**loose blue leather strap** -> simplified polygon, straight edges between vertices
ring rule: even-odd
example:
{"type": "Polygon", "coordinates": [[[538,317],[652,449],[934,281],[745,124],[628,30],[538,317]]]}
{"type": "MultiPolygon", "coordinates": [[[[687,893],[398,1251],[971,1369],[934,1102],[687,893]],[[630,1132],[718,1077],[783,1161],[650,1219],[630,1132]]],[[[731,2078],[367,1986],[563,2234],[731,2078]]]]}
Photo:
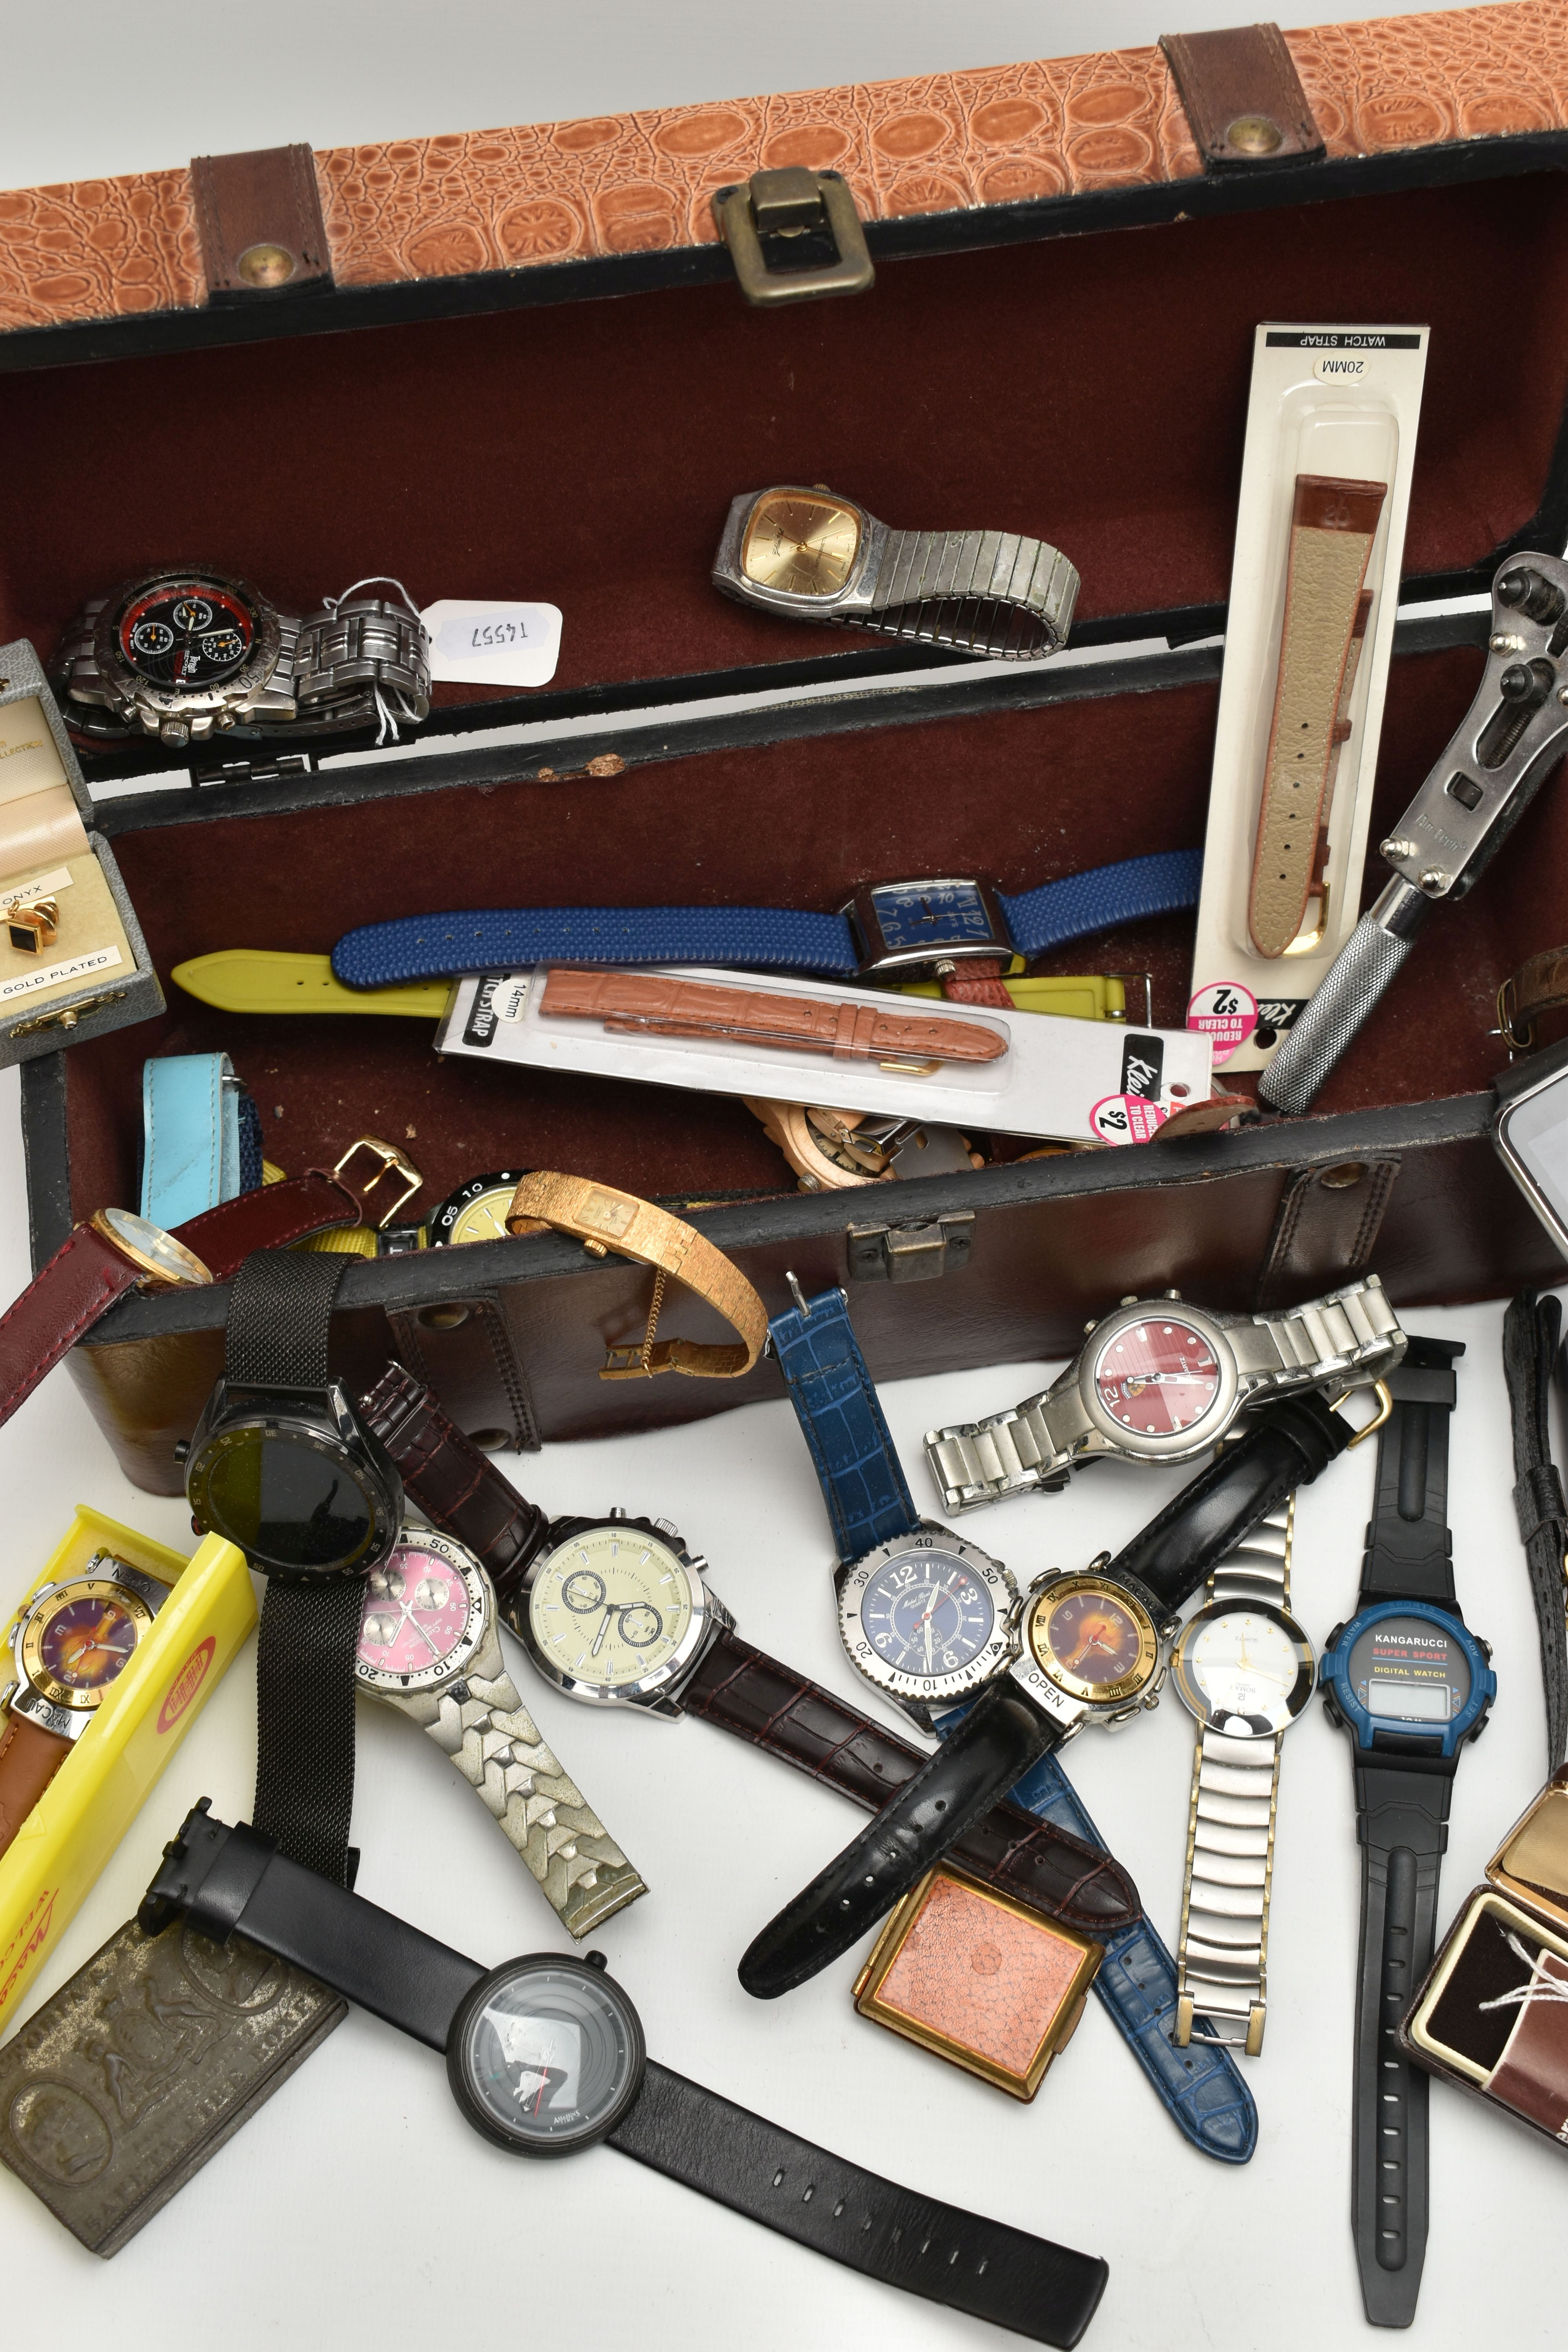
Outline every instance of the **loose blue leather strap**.
{"type": "MultiPolygon", "coordinates": [[[[1226,2163],[1245,2164],[1255,2151],[1258,2125],[1255,2102],[1234,2061],[1222,2046],[1194,2038],[1186,2049],[1178,2049],[1171,2040],[1177,2007],[1177,1970],[1171,1952],[1147,1918],[1104,1937],[1105,1956],[1093,1987],[1165,2106],[1186,2138],[1204,2154],[1226,2163]]],[[[1010,1792],[1013,1801],[1098,1848],[1105,1844],[1055,1754],[1041,1758],[1010,1792]]],[[[939,1727],[952,1728],[964,1710],[945,1715],[939,1727]]]]}
{"type": "Polygon", "coordinates": [[[840,1561],[852,1562],[891,1538],[912,1532],[920,1524],[878,1397],[852,1330],[845,1293],[833,1288],[811,1299],[804,1310],[791,1308],[773,1318],[769,1328],[773,1349],[823,1488],[840,1561]]]}
{"type": "MultiPolygon", "coordinates": [[[[722,905],[719,907],[555,908],[455,911],[363,926],[344,935],[331,951],[332,972],[347,987],[370,990],[466,972],[505,971],[552,961],[610,965],[689,964],[795,971],[831,978],[853,977],[861,964],[848,917],[722,905]]],[[[1197,904],[1203,855],[1193,851],[1157,854],[1112,864],[1011,897],[998,894],[1016,953],[1032,956],[1075,938],[1197,904]]]]}
{"type": "Polygon", "coordinates": [[[211,1054],[147,1059],[142,1071],[143,1146],[140,1213],[154,1224],[170,1231],[237,1194],[242,1188],[239,1091],[227,1055],[211,1054]]]}

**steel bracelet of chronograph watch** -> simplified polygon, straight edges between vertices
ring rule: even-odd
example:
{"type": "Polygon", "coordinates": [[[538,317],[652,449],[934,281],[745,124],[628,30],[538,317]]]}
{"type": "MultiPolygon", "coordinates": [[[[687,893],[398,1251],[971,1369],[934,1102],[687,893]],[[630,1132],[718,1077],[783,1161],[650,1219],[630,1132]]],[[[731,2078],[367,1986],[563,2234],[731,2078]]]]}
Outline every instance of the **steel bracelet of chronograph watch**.
{"type": "Polygon", "coordinates": [[[1179,1611],[1215,1563],[1297,1486],[1311,1482],[1358,1434],[1342,1417],[1310,1393],[1277,1402],[1179,1494],[1112,1561],[1102,1554],[1084,1571],[1053,1570],[1036,1580],[1022,1598],[1011,1643],[996,1664],[967,1684],[976,1703],[942,1746],[882,1809],[878,1818],[757,1935],[740,1964],[740,1981],[754,1997],[770,2000],[806,1981],[860,1938],[1035,1761],[1089,1724],[1111,1729],[1157,1702],[1179,1611]]]}
{"type": "Polygon", "coordinates": [[[1276,1314],[1218,1314],[1187,1306],[1174,1289],[1158,1300],[1131,1300],[1089,1328],[1090,1340],[1049,1389],[979,1422],[931,1430],[925,1438],[927,1461],[947,1509],[961,1513],[1018,1493],[1062,1488],[1073,1469],[1099,1457],[1154,1464],[1194,1460],[1225,1436],[1241,1411],[1292,1391],[1375,1385],[1402,1358],[1405,1338],[1378,1277],[1372,1274],[1316,1301],[1276,1314]]]}
{"type": "Polygon", "coordinates": [[[1355,1616],[1331,1632],[1320,1665],[1324,1711],[1352,1738],[1362,1872],[1362,1922],[1357,1988],[1352,2142],[1352,2224],[1365,2315],[1373,2326],[1408,2326],[1415,2315],[1428,2228],[1427,2076],[1406,2059],[1398,2036],[1402,2020],[1433,1958],[1440,1863],[1458,1752],[1482,1730],[1497,1688],[1489,1646],[1465,1626],[1455,1596],[1447,1505],[1448,1436],[1461,1344],[1412,1335],[1405,1361],[1388,1380],[1394,1410],[1379,1433],[1375,1491],[1355,1616]]]}
{"type": "Polygon", "coordinates": [[[1266,1955],[1280,1752],[1284,1734],[1304,1711],[1315,1685],[1315,1659],[1309,1641],[1289,1612],[1294,1497],[1266,1515],[1211,1573],[1204,1606],[1187,1622],[1172,1653],[1171,1685],[1197,1721],[1178,1953],[1178,2002],[1172,2040],[1183,2049],[1197,2039],[1243,2047],[1249,2057],[1261,2052],[1266,2015],[1266,1955]]]}
{"type": "Polygon", "coordinates": [[[498,1635],[496,1594],[481,1565],[452,1538],[407,1522],[390,1555],[367,1579],[356,1663],[359,1689],[403,1713],[425,1730],[479,1795],[568,1930],[579,1939],[647,1891],[646,1885],[544,1741],[508,1675],[498,1635]]]}
{"type": "Polygon", "coordinates": [[[1079,586],[1079,574],[1068,559],[1050,544],[1009,531],[892,531],[854,502],[818,487],[778,486],[736,497],[731,506],[710,577],[724,594],[784,618],[868,628],[900,639],[947,646],[990,657],[1039,659],[1058,651],[1068,638],[1079,586]]]}
{"type": "Polygon", "coordinates": [[[93,1555],[79,1571],[31,1592],[5,1637],[12,1654],[12,1676],[0,1693],[5,1721],[0,1738],[0,1856],[5,1853],[148,1632],[171,1587],[105,1550],[93,1555]]]}
{"type": "MultiPolygon", "coordinates": [[[[135,577],[105,597],[89,600],[66,632],[51,674],[68,727],[90,745],[152,736],[174,748],[237,728],[247,734],[278,730],[300,737],[342,733],[392,719],[413,725],[427,716],[430,698],[428,647],[418,614],[403,600],[353,593],[300,617],[284,614],[247,582],[206,567],[174,565],[135,577]]],[[[366,580],[355,587],[396,586],[390,581],[366,580]]]]}

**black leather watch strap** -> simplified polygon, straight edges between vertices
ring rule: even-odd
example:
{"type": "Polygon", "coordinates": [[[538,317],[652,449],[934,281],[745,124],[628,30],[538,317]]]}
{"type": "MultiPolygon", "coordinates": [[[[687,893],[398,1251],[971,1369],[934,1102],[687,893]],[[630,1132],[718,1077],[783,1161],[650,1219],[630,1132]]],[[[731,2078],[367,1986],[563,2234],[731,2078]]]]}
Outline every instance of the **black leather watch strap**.
{"type": "Polygon", "coordinates": [[[1279,1401],[1258,1415],[1242,1437],[1220,1448],[1214,1461],[1187,1485],[1109,1564],[1107,1576],[1142,1586],[1168,1614],[1191,1598],[1215,1566],[1296,1488],[1311,1483],[1355,1438],[1355,1428],[1312,1392],[1279,1401]]]}
{"type": "Polygon", "coordinates": [[[1504,1320],[1503,1360],[1510,1403],[1515,1475],[1514,1503],[1526,1557],[1538,1630],[1545,1699],[1549,1777],[1568,1757],[1568,1505],[1552,1452],[1549,1411],[1553,1366],[1558,1365],[1562,1315],[1557,1297],[1525,1292],[1511,1302],[1504,1320]]]}
{"type": "Polygon", "coordinates": [[[738,1973],[743,1989],[757,1999],[773,1999],[806,1981],[858,1941],[1039,1758],[1060,1743],[1059,1728],[1005,1675],[985,1691],[956,1730],[887,1803],[855,1840],[757,1935],[742,1958],[738,1973]]]}
{"type": "Polygon", "coordinates": [[[637,2103],[607,2138],[609,2145],[848,2268],[1047,2346],[1077,2346],[1100,2302],[1109,2273],[1106,2262],[918,2194],[879,2178],[649,2061],[637,2103]]]}
{"type": "MultiPolygon", "coordinates": [[[[268,1578],[257,1647],[258,1770],[253,1817],[257,1829],[295,1861],[343,1887],[353,1883],[349,1847],[355,1762],[355,1664],[364,1589],[358,1576],[293,1581],[275,1573],[268,1578]]],[[[226,1346],[226,1373],[231,1383],[325,1390],[329,1379],[328,1349],[332,1302],[351,1260],[342,1254],[259,1251],[246,1260],[232,1286],[226,1346]]]]}
{"type": "Polygon", "coordinates": [[[1457,1612],[1447,1514],[1448,1432],[1457,1394],[1453,1363],[1464,1351],[1463,1343],[1412,1336],[1404,1360],[1385,1380],[1394,1408],[1378,1434],[1374,1507],[1363,1563],[1359,1608],[1392,1601],[1418,1601],[1457,1612]]]}
{"type": "Polygon", "coordinates": [[[1418,2296],[1428,2224],[1427,2076],[1404,2058],[1398,2027],[1433,1958],[1440,1857],[1446,1844],[1452,1769],[1437,1769],[1357,1763],[1358,1833],[1363,1845],[1363,1903],[1356,2022],[1352,2167],[1352,2222],[1366,2318],[1374,2326],[1410,2326],[1418,2296]]]}

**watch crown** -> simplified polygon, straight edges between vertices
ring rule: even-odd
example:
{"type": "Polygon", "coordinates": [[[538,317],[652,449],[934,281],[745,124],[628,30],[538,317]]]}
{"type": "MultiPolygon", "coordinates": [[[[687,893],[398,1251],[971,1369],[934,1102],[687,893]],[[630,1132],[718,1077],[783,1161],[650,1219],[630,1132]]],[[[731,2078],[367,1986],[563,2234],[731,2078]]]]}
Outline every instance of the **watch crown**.
{"type": "Polygon", "coordinates": [[[679,1531],[672,1521],[665,1517],[657,1517],[653,1522],[654,1527],[662,1534],[668,1538],[678,1538],[679,1531]]]}
{"type": "Polygon", "coordinates": [[[1138,1303],[1137,1294],[1130,1294],[1121,1297],[1119,1303],[1121,1307],[1129,1307],[1138,1303]]]}
{"type": "Polygon", "coordinates": [[[1160,1703],[1160,1696],[1159,1692],[1154,1692],[1144,1697],[1142,1705],[1145,1710],[1156,1708],[1160,1703]]]}
{"type": "Polygon", "coordinates": [[[1176,1287],[1167,1287],[1163,1294],[1165,1298],[1178,1302],[1182,1297],[1182,1291],[1176,1287]]]}
{"type": "Polygon", "coordinates": [[[1091,1335],[1097,1327],[1096,1321],[1091,1319],[1085,1324],[1084,1328],[1086,1336],[1091,1335]]]}
{"type": "Polygon", "coordinates": [[[616,1506],[610,1508],[606,1516],[610,1521],[624,1521],[627,1519],[629,1515],[625,1507],[616,1506]]]}

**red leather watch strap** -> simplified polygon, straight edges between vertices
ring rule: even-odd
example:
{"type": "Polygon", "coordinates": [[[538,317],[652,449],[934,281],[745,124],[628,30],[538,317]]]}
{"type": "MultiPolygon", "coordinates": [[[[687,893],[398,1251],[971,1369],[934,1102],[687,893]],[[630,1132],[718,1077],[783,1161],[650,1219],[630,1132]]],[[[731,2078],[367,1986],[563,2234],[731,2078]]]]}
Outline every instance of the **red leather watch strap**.
{"type": "MultiPolygon", "coordinates": [[[[873,1812],[879,1811],[926,1761],[926,1757],[826,1691],[725,1632],[710,1647],[679,1697],[683,1711],[705,1717],[769,1750],[873,1812]]],[[[992,1807],[952,1848],[950,1858],[982,1880],[1090,1935],[1109,1935],[1142,1916],[1136,1888],[1115,1859],[1005,1800],[992,1807]]]]}
{"type": "Polygon", "coordinates": [[[300,1177],[257,1188],[213,1207],[178,1228],[174,1237],[204,1262],[217,1281],[228,1279],[255,1250],[284,1247],[318,1231],[365,1222],[363,1203],[343,1181],[321,1171],[311,1171],[300,1177]]]}
{"type": "Polygon", "coordinates": [[[47,1786],[71,1752],[71,1740],[29,1721],[26,1717],[12,1711],[0,1741],[0,1855],[6,1851],[47,1786]]]}
{"type": "Polygon", "coordinates": [[[74,1343],[142,1278],[137,1269],[89,1224],[77,1227],[0,1319],[0,1422],[8,1417],[74,1343]]]}

